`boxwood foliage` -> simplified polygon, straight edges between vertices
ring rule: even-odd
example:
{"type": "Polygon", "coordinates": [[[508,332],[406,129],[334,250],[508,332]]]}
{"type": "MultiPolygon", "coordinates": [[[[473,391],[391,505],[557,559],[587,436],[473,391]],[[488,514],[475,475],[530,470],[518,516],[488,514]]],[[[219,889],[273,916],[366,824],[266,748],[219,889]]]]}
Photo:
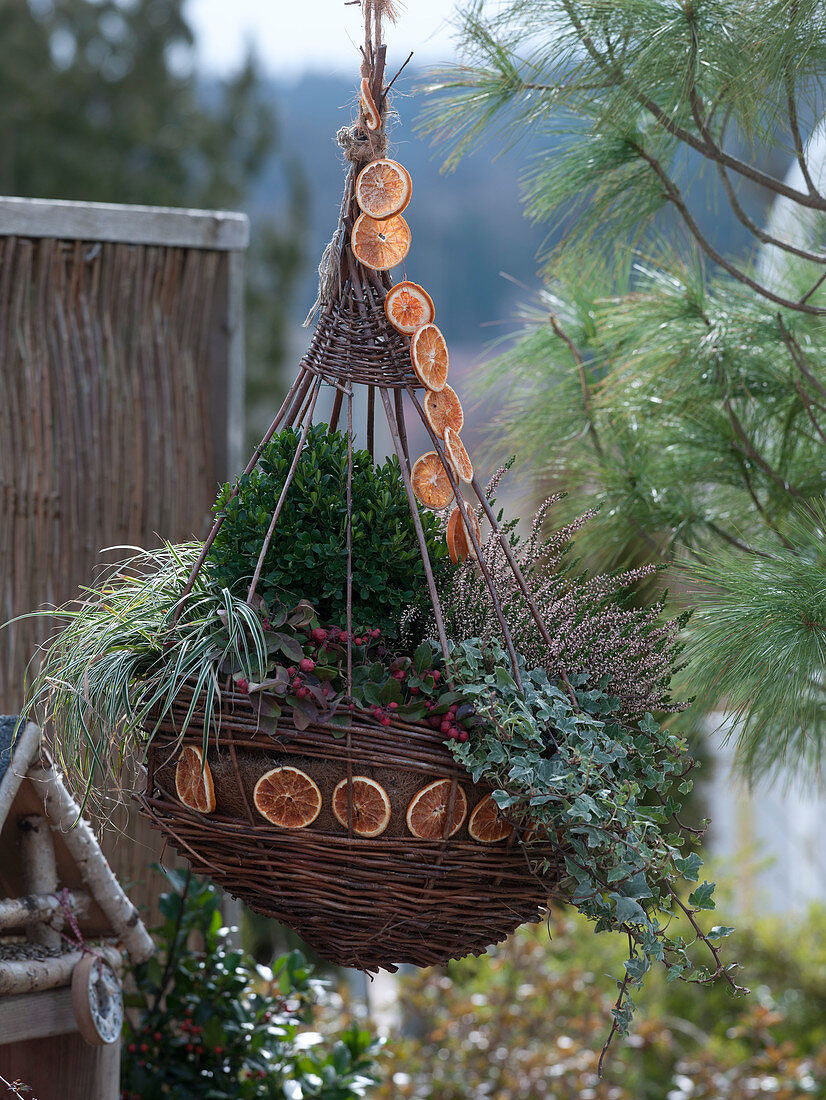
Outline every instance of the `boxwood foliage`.
{"type": "MultiPolygon", "coordinates": [[[[310,600],[322,622],[346,625],[346,527],[347,437],[322,423],[311,426],[265,560],[257,592],[268,603],[310,600]]],[[[354,449],[352,487],[353,627],[378,627],[389,637],[399,637],[404,622],[406,633],[421,633],[429,609],[426,578],[399,464],[395,456],[376,466],[367,451],[354,449]]],[[[250,582],[275,508],[301,438],[292,428],[278,433],[265,448],[257,468],[238,479],[238,494],[230,499],[231,484],[224,485],[216,504],[216,514],[225,514],[225,521],[210,551],[208,566],[215,581],[237,593],[250,582]]],[[[432,512],[419,509],[429,554],[437,575],[451,568],[441,527],[432,512]]]]}

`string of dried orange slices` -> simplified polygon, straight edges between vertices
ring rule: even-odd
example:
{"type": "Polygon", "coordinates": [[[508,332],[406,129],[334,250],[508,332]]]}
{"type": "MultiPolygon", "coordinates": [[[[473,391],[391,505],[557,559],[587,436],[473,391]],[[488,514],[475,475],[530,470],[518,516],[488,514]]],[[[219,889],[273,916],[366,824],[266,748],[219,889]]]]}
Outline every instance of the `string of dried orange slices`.
{"type": "MultiPolygon", "coordinates": [[[[457,392],[448,384],[449,352],[443,335],[435,323],[435,305],[425,288],[405,279],[389,288],[383,308],[391,325],[410,340],[410,355],[415,374],[425,388],[424,413],[435,436],[444,443],[444,455],[434,450],[423,455],[412,465],[411,478],[414,491],[421,504],[438,512],[446,509],[454,498],[445,463],[450,462],[457,482],[472,483],[473,467],[460,436],[465,416],[457,392]]],[[[357,261],[377,271],[389,270],[405,260],[411,241],[411,230],[402,215],[412,196],[412,180],[406,169],[394,159],[380,158],[363,167],[356,180],[356,198],[361,212],[353,227],[350,241],[357,261]]],[[[313,823],[323,808],[321,792],[312,777],[294,766],[280,766],[265,773],[256,782],[252,800],[257,811],[272,823],[285,828],[303,828],[313,823]]],[[[338,823],[364,838],[379,836],[387,827],[391,817],[390,801],[382,786],[365,775],[339,781],[332,793],[331,810],[338,823]]],[[[410,833],[421,839],[443,838],[449,811],[451,780],[438,779],[415,793],[404,816],[410,833]]],[[[175,783],[180,801],[203,814],[216,811],[216,798],[211,770],[200,749],[186,745],[176,766],[175,783]]],[[[453,563],[476,556],[466,528],[466,513],[474,527],[477,542],[482,541],[478,521],[465,502],[457,503],[447,521],[446,540],[453,563]]],[[[512,831],[489,794],[472,811],[468,824],[470,836],[483,843],[497,843],[512,831]]],[[[366,79],[361,88],[362,107],[368,129],[376,130],[381,122],[366,79]]],[[[465,791],[458,785],[449,832],[452,836],[464,823],[468,809],[465,791]]]]}
{"type": "MultiPolygon", "coordinates": [[[[395,329],[410,340],[410,354],[414,372],[426,391],[423,404],[425,416],[435,436],[444,443],[444,455],[435,450],[425,453],[412,465],[411,480],[416,497],[426,507],[438,511],[446,509],[455,498],[444,462],[449,462],[459,483],[471,484],[473,477],[473,466],[460,435],[464,422],[464,412],[458,396],[448,382],[449,354],[445,338],[435,323],[435,308],[432,298],[423,287],[406,279],[392,286],[385,297],[384,308],[388,320],[395,329]]],[[[412,197],[412,180],[404,166],[390,158],[380,158],[362,168],[356,182],[356,199],[362,212],[356,220],[351,237],[353,253],[364,266],[381,271],[394,267],[406,257],[411,241],[410,229],[402,214],[412,197]]],[[[446,537],[450,558],[454,562],[477,556],[467,529],[468,518],[473,525],[477,543],[482,539],[477,519],[466,503],[457,501],[448,519],[446,537]]]]}

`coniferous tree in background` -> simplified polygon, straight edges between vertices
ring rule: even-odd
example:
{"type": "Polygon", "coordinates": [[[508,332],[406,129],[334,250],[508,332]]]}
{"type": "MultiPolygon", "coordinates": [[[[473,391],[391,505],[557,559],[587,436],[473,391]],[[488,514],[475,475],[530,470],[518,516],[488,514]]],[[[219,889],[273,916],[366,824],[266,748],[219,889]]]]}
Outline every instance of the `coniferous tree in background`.
{"type": "MultiPolygon", "coordinates": [[[[227,81],[215,87],[200,84],[194,69],[194,42],[183,0],[26,0],[0,6],[0,195],[211,208],[244,206],[252,185],[277,148],[277,125],[256,65],[251,58],[227,81]]],[[[250,390],[256,393],[262,376],[268,379],[271,403],[273,371],[282,357],[292,285],[300,265],[304,202],[302,180],[289,158],[281,157],[286,188],[277,218],[256,227],[248,258],[248,313],[250,390]]]]}
{"type": "Polygon", "coordinates": [[[747,775],[774,774],[786,763],[813,772],[826,757],[826,276],[826,142],[820,129],[826,61],[826,3],[813,0],[507,0],[502,4],[472,3],[459,14],[464,64],[440,76],[427,125],[446,146],[449,165],[500,128],[513,135],[565,136],[562,151],[533,161],[524,179],[528,214],[556,234],[545,268],[545,286],[518,342],[488,373],[491,384],[508,375],[495,431],[526,460],[570,488],[572,512],[598,498],[603,506],[587,550],[604,565],[627,566],[645,557],[670,564],[670,580],[701,605],[690,625],[687,686],[707,708],[725,707],[739,717],[739,761],[747,775]],[[708,227],[707,192],[691,182],[701,169],[742,228],[743,248],[734,255],[719,250],[708,227]]]}

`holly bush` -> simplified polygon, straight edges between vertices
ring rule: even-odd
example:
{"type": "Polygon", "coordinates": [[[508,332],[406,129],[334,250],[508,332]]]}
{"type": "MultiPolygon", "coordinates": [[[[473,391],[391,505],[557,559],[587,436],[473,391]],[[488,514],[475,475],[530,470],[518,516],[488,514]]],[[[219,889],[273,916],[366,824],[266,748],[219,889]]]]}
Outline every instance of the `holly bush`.
{"type": "Polygon", "coordinates": [[[277,960],[263,992],[260,972],[245,951],[228,949],[215,888],[183,872],[169,871],[167,875],[173,888],[159,900],[164,923],[156,932],[159,950],[148,962],[134,966],[123,1045],[122,1100],[310,1100],[356,1100],[374,1083],[373,1065],[378,1046],[367,1031],[354,1026],[340,1031],[334,1042],[310,1031],[315,1006],[324,999],[326,984],[315,979],[301,951],[293,951],[277,960]],[[190,945],[194,938],[200,945],[194,950],[190,945]]]}
{"type": "MultiPolygon", "coordinates": [[[[304,597],[313,604],[321,622],[346,625],[347,437],[322,423],[310,428],[267,553],[257,592],[269,604],[278,600],[291,604],[304,597]]],[[[352,611],[354,626],[373,625],[394,638],[401,633],[401,614],[423,625],[429,611],[426,578],[399,464],[395,456],[376,466],[367,451],[354,449],[352,484],[352,611]]],[[[277,434],[265,448],[256,469],[238,479],[236,496],[228,483],[221,491],[214,509],[226,518],[207,558],[210,574],[217,583],[236,592],[250,583],[272,517],[300,442],[299,434],[289,428],[277,434]]],[[[450,565],[442,529],[433,512],[418,509],[430,558],[437,576],[450,565]]]]}

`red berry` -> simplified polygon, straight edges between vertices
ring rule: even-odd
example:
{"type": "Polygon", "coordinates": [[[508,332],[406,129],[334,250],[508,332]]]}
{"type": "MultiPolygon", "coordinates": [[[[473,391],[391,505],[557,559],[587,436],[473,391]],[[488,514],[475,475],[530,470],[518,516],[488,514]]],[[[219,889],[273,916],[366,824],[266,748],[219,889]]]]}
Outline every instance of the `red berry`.
{"type": "Polygon", "coordinates": [[[433,670],[431,674],[434,682],[438,682],[441,678],[441,672],[438,670],[433,670]]]}
{"type": "Polygon", "coordinates": [[[466,742],[469,737],[468,730],[460,730],[458,734],[458,740],[462,742],[466,742]]]}
{"type": "Polygon", "coordinates": [[[220,1056],[223,1052],[223,1047],[219,1045],[218,1045],[213,1048],[215,1054],[220,1056]]]}
{"type": "Polygon", "coordinates": [[[327,639],[328,634],[325,629],[319,627],[314,629],[311,634],[312,640],[320,644],[324,643],[327,639]]]}
{"type": "Polygon", "coordinates": [[[428,720],[430,725],[434,728],[437,729],[441,728],[442,720],[440,716],[431,716],[428,720]]]}
{"type": "Polygon", "coordinates": [[[384,726],[390,726],[391,724],[391,718],[388,716],[386,716],[381,719],[381,724],[384,726]]]}
{"type": "Polygon", "coordinates": [[[420,688],[417,686],[411,686],[409,690],[411,695],[418,695],[420,692],[420,688]]]}
{"type": "Polygon", "coordinates": [[[445,718],[440,723],[440,729],[442,733],[447,734],[451,730],[452,726],[450,721],[445,718]]]}
{"type": "Polygon", "coordinates": [[[147,1053],[149,1049],[149,1047],[147,1043],[142,1043],[139,1048],[141,1053],[147,1053]]]}
{"type": "Polygon", "coordinates": [[[391,701],[388,705],[388,709],[397,709],[398,707],[398,703],[394,701],[391,701]]]}
{"type": "Polygon", "coordinates": [[[189,1043],[187,1045],[186,1043],[186,1048],[187,1052],[193,1052],[195,1048],[193,1043],[189,1043]]]}
{"type": "Polygon", "coordinates": [[[154,1040],[158,1043],[160,1041],[162,1037],[161,1033],[156,1031],[153,1036],[154,1040]]]}
{"type": "Polygon", "coordinates": [[[310,658],[304,657],[300,662],[300,668],[305,672],[312,672],[315,667],[315,662],[310,658]]]}
{"type": "Polygon", "coordinates": [[[137,1064],[141,1067],[145,1067],[146,1063],[144,1059],[139,1059],[137,1064]]]}
{"type": "Polygon", "coordinates": [[[297,666],[290,666],[286,669],[289,676],[295,676],[297,672],[297,666]]]}
{"type": "Polygon", "coordinates": [[[242,693],[247,694],[249,690],[249,685],[248,681],[244,678],[239,678],[236,683],[238,690],[242,693]]]}
{"type": "Polygon", "coordinates": [[[135,1043],[130,1043],[127,1048],[129,1053],[133,1054],[136,1053],[137,1048],[135,1043]]]}
{"type": "Polygon", "coordinates": [[[406,679],[407,673],[402,669],[397,669],[392,673],[392,677],[398,681],[402,681],[406,679]]]}
{"type": "Polygon", "coordinates": [[[204,1048],[202,1045],[198,1045],[195,1052],[201,1056],[204,1052],[204,1048]]]}

